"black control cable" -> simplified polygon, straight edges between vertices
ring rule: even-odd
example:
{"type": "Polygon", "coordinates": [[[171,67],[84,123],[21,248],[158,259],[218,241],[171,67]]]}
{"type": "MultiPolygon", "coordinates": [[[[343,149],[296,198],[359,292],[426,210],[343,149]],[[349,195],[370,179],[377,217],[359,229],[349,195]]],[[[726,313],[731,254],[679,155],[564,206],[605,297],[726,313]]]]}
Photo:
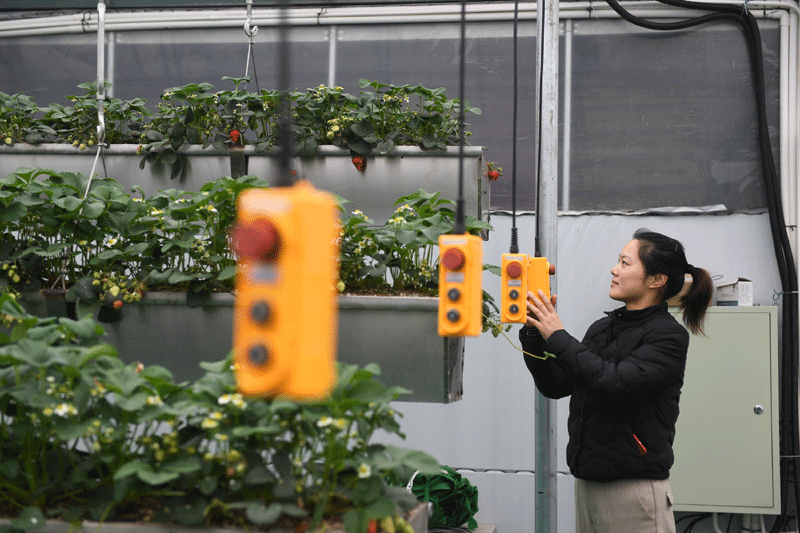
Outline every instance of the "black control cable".
{"type": "Polygon", "coordinates": [[[460,40],[459,77],[459,151],[458,194],[456,202],[456,211],[453,234],[466,234],[465,213],[465,203],[463,186],[464,178],[464,168],[465,118],[465,82],[466,30],[466,1],[462,0],[461,5],[460,40]]]}
{"type": "Polygon", "coordinates": [[[509,252],[515,254],[519,253],[518,238],[518,230],[516,224],[516,192],[517,148],[517,130],[518,108],[518,8],[519,1],[515,0],[513,26],[513,100],[512,123],[512,217],[511,240],[509,252]]]}
{"type": "Polygon", "coordinates": [[[292,150],[292,135],[291,131],[292,121],[292,116],[290,92],[290,79],[291,75],[290,66],[289,25],[287,11],[290,0],[279,0],[278,47],[276,58],[276,69],[278,75],[280,95],[279,106],[280,113],[279,117],[279,142],[280,146],[279,163],[279,176],[275,185],[281,187],[293,186],[294,181],[291,175],[290,161],[292,150]]]}
{"type": "Polygon", "coordinates": [[[541,210],[540,204],[542,155],[543,117],[542,109],[543,101],[543,91],[544,45],[543,41],[545,28],[544,17],[542,13],[537,13],[539,44],[540,42],[538,73],[539,74],[536,141],[536,156],[535,175],[534,179],[535,185],[535,221],[536,223],[535,234],[534,257],[542,257],[540,246],[541,210]]]}

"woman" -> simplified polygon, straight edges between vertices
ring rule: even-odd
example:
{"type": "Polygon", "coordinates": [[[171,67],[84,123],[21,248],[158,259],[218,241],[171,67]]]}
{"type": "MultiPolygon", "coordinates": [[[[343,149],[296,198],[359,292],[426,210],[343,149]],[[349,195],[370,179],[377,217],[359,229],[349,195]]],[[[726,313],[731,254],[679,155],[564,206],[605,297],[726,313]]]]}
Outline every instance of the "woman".
{"type": "Polygon", "coordinates": [[[713,292],[713,284],[708,273],[687,263],[683,247],[678,241],[657,233],[639,229],[621,251],[618,263],[611,271],[610,297],[625,304],[592,325],[581,342],[566,332],[554,308],[555,294],[549,302],[540,290],[538,297],[528,292],[528,319],[520,334],[526,364],[542,394],[553,399],[571,395],[568,428],[567,464],[575,478],[576,526],[577,533],[675,532],[675,525],[668,476],[674,458],[672,448],[690,333],[702,333],[703,320],[713,292]],[[669,313],[666,301],[681,292],[686,272],[695,280],[680,302],[685,328],[669,313]]]}

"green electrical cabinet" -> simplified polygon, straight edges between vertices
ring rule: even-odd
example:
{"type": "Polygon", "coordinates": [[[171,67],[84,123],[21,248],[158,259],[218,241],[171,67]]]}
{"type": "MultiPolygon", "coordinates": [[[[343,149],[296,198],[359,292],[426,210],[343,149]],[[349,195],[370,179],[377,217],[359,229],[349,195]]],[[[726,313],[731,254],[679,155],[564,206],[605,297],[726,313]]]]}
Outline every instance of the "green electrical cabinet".
{"type": "Polygon", "coordinates": [[[670,478],[676,511],[725,512],[752,514],[776,514],[780,512],[778,398],[778,364],[777,307],[713,307],[708,310],[704,335],[692,336],[690,344],[674,445],[675,461],[670,478]]]}

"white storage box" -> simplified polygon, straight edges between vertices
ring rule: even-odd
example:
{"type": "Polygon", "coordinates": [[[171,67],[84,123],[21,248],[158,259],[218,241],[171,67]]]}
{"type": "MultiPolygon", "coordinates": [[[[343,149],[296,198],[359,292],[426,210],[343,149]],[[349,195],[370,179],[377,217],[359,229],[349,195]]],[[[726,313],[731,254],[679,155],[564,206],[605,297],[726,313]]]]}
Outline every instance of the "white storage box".
{"type": "Polygon", "coordinates": [[[716,290],[716,305],[721,306],[753,306],[753,282],[745,278],[723,278],[715,282],[716,290]]]}

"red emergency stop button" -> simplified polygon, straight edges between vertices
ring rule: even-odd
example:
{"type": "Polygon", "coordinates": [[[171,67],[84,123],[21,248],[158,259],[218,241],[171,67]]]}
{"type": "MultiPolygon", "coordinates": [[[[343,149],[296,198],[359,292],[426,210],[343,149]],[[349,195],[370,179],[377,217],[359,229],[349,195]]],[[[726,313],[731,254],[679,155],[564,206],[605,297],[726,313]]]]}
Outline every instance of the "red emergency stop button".
{"type": "Polygon", "coordinates": [[[465,253],[461,250],[456,248],[452,248],[445,251],[441,260],[444,267],[450,270],[458,270],[465,264],[465,253]]]}
{"type": "Polygon", "coordinates": [[[549,274],[551,275],[555,275],[555,273],[556,269],[554,264],[550,264],[549,269],[549,274]]]}
{"type": "Polygon", "coordinates": [[[276,260],[280,249],[280,237],[278,231],[275,226],[271,221],[261,219],[248,224],[235,227],[232,233],[232,245],[235,252],[239,257],[271,262],[276,260]]]}
{"type": "Polygon", "coordinates": [[[519,278],[522,273],[522,265],[518,262],[511,262],[506,265],[506,274],[511,278],[519,278]]]}

